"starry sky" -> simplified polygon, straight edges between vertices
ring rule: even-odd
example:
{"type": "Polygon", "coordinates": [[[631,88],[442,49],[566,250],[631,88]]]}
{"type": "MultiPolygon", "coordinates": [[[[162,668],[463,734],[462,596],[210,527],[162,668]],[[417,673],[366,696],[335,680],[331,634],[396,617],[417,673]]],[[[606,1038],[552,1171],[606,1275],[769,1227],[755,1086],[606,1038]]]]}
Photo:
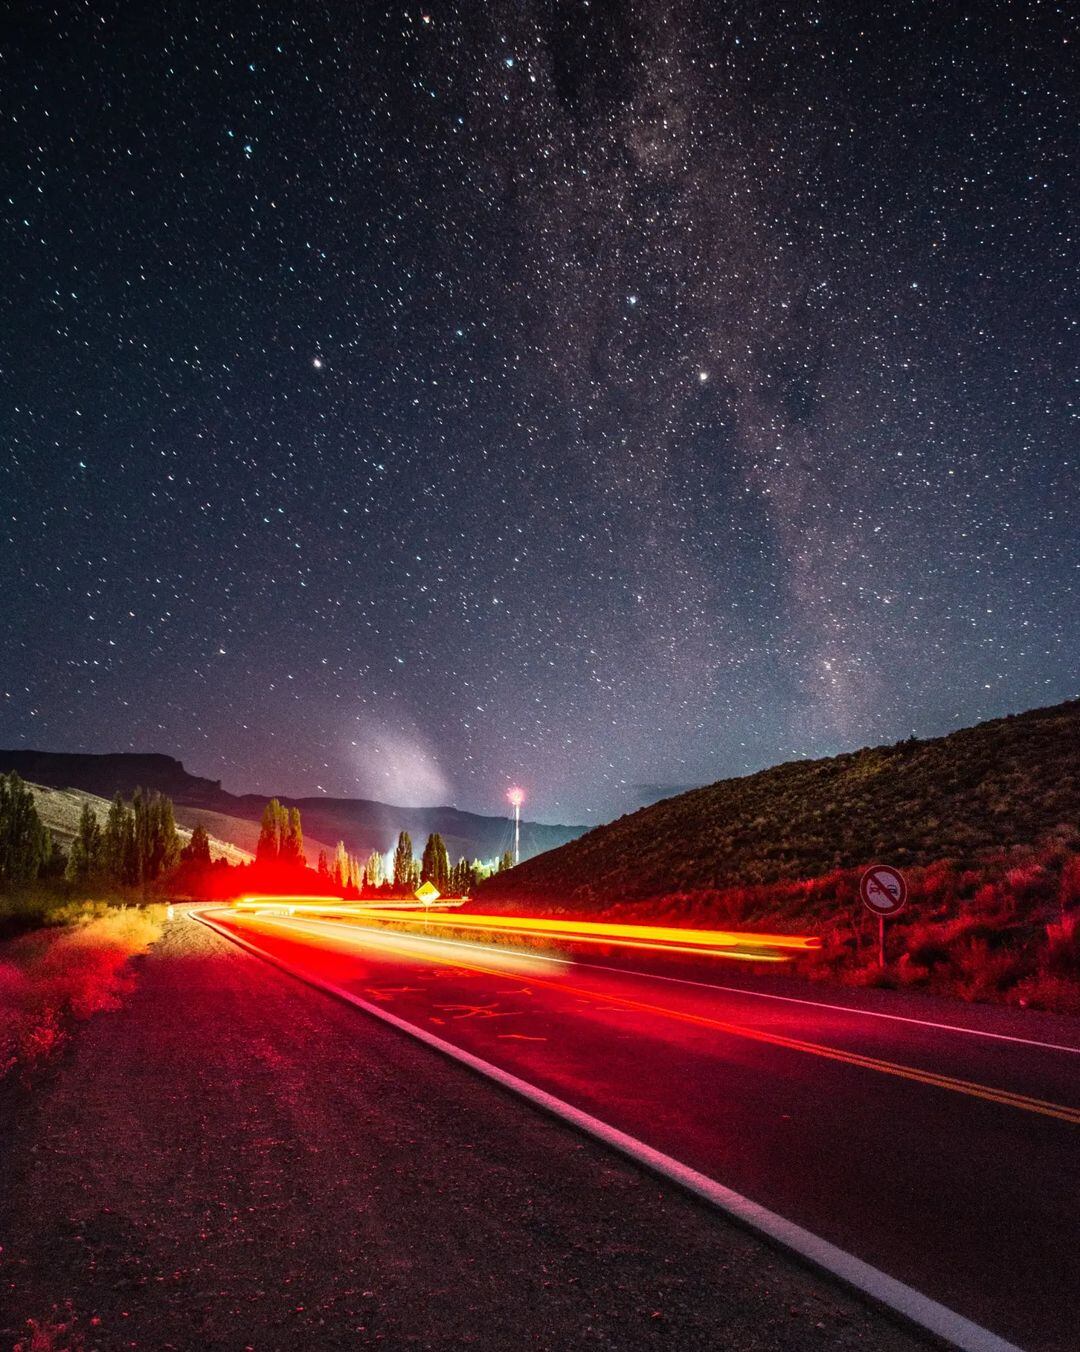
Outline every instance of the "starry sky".
{"type": "Polygon", "coordinates": [[[1061,4],[502,1],[453,5],[183,0],[171,4],[10,5],[0,45],[0,582],[0,745],[70,751],[162,750],[237,791],[357,795],[499,812],[516,780],[538,820],[598,822],[675,787],[1052,703],[1078,693],[1077,222],[1076,42],[1061,4]]]}

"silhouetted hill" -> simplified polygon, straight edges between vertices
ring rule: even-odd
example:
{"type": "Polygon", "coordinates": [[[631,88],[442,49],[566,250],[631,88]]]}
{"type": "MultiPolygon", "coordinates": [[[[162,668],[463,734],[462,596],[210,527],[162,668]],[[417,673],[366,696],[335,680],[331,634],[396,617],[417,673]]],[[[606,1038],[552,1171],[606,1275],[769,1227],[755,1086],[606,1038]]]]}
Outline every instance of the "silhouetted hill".
{"type": "MultiPolygon", "coordinates": [[[[197,809],[206,814],[205,826],[221,838],[251,851],[258,833],[250,824],[259,822],[268,797],[262,794],[235,795],[222,789],[221,782],[188,774],[181,762],[164,754],[119,754],[87,755],[25,750],[0,750],[0,772],[15,771],[27,781],[62,789],[78,789],[109,799],[118,791],[128,797],[138,786],[167,794],[177,806],[178,821],[188,817],[179,809],[197,809]]],[[[300,808],[306,838],[316,842],[344,841],[352,853],[362,856],[374,849],[385,851],[392,846],[399,830],[410,831],[418,857],[428,834],[441,832],[451,857],[493,858],[512,844],[508,820],[483,816],[448,807],[415,808],[399,807],[371,800],[321,797],[289,798],[278,795],[283,803],[300,808]]],[[[579,835],[586,828],[522,822],[522,852],[526,857],[556,847],[579,835]]]]}
{"type": "Polygon", "coordinates": [[[982,851],[1036,843],[1061,826],[1075,831],[1080,818],[1080,700],[988,722],[932,740],[910,740],[821,760],[790,762],[744,778],[726,780],[670,798],[593,830],[566,845],[485,882],[478,893],[478,905],[527,904],[582,910],[680,895],[714,895],[726,888],[816,877],[880,860],[907,867],[939,860],[974,861],[982,851]]]}

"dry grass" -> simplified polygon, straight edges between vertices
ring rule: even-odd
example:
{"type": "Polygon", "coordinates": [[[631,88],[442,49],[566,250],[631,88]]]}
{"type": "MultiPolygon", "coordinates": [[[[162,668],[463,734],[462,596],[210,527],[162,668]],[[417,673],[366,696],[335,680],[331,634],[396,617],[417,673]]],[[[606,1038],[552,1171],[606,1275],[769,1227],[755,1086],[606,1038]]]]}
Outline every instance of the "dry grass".
{"type": "Polygon", "coordinates": [[[26,1073],[63,1047],[76,1023],[102,1011],[116,1008],[135,982],[128,960],[147,950],[160,933],[164,910],[161,906],[115,909],[100,903],[72,904],[67,913],[52,917],[69,923],[27,934],[7,944],[0,954],[0,1079],[15,1072],[26,1073]]]}
{"type": "Polygon", "coordinates": [[[886,966],[878,967],[877,924],[859,900],[860,868],[839,869],[811,878],[670,893],[646,905],[632,900],[603,907],[530,905],[530,913],[576,914],[579,918],[813,934],[821,937],[821,947],[798,962],[798,970],[812,979],[850,985],[921,990],[978,1002],[1004,1003],[1080,1015],[1080,834],[1065,828],[1032,846],[984,851],[975,862],[940,859],[904,870],[909,889],[909,908],[887,925],[886,966]]]}

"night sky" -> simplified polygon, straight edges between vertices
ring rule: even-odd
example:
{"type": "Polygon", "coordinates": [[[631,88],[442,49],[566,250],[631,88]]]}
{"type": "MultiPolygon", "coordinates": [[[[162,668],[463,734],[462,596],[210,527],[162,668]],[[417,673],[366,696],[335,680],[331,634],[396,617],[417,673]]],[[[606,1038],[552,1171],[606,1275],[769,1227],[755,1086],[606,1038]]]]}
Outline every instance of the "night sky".
{"type": "Polygon", "coordinates": [[[330,4],[94,3],[9,6],[0,45],[2,322],[0,329],[0,745],[71,751],[162,750],[233,789],[354,795],[500,811],[516,779],[538,819],[596,822],[661,790],[915,734],[930,734],[1077,694],[1077,249],[1076,43],[1061,5],[609,3],[330,4]]]}

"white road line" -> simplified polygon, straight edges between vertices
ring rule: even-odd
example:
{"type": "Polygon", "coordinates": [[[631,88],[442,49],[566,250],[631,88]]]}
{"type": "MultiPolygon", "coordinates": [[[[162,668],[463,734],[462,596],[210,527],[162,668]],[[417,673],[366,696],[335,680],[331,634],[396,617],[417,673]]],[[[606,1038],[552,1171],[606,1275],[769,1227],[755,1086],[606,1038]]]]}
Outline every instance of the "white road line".
{"type": "Polygon", "coordinates": [[[414,1038],[589,1135],[660,1176],[683,1187],[754,1232],[894,1314],[963,1352],[1021,1352],[1016,1346],[823,1239],[650,1146],[524,1080],[367,1001],[340,986],[304,972],[193,910],[192,917],[241,947],[306,984],[355,1007],[414,1038]]]}
{"type": "Polygon", "coordinates": [[[690,985],[764,999],[797,1004],[862,1016],[902,1022],[940,1030],[1026,1045],[1043,1049],[1080,1055],[1080,1046],[1053,1043],[905,1016],[830,1003],[696,980],[592,963],[576,963],[575,965],[594,969],[619,972],[665,982],[690,985]]]}

